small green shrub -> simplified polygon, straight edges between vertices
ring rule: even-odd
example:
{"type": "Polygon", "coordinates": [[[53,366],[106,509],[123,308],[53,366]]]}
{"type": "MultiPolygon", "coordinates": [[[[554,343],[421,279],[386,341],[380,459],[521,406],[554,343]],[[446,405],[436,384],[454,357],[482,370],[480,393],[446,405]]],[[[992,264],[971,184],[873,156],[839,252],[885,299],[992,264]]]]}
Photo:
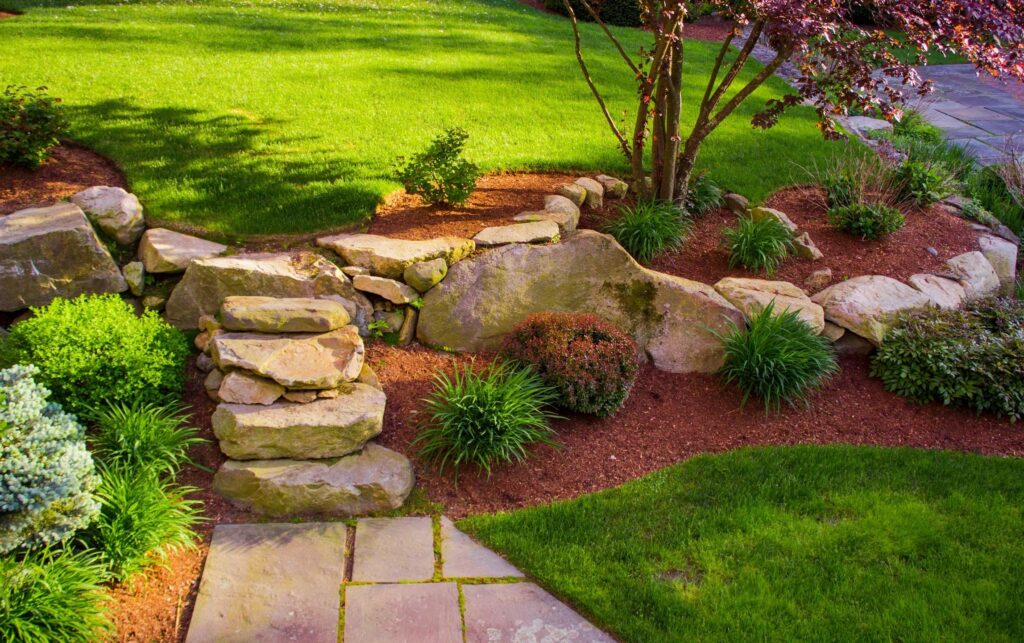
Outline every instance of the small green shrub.
{"type": "Polygon", "coordinates": [[[693,176],[690,181],[685,201],[685,212],[692,216],[700,216],[712,210],[722,207],[724,203],[724,190],[706,173],[700,173],[693,176]]]}
{"type": "Polygon", "coordinates": [[[619,216],[605,224],[603,230],[614,237],[638,262],[646,264],[653,260],[660,253],[681,248],[690,225],[676,205],[663,201],[640,201],[631,206],[619,206],[619,216]]]}
{"type": "Polygon", "coordinates": [[[436,377],[435,391],[426,400],[424,428],[416,438],[421,456],[434,462],[443,471],[451,465],[457,479],[460,468],[469,463],[490,474],[494,463],[522,462],[526,457],[528,446],[535,443],[553,444],[549,420],[556,417],[546,409],[557,402],[557,391],[543,383],[542,379],[528,367],[497,363],[478,374],[468,366],[462,370],[456,368],[451,378],[440,372],[436,377]]]}
{"type": "Polygon", "coordinates": [[[8,339],[4,344],[0,364],[32,363],[41,369],[38,378],[70,412],[81,413],[114,402],[162,403],[177,398],[182,390],[184,375],[184,361],[190,350],[183,334],[163,321],[154,311],[148,310],[140,317],[136,316],[131,306],[115,295],[82,296],[73,300],[57,299],[47,306],[33,309],[35,316],[12,326],[8,339]]]}
{"type": "Polygon", "coordinates": [[[81,533],[82,544],[99,555],[113,578],[122,582],[152,564],[164,558],[175,549],[195,547],[194,526],[200,522],[199,502],[185,498],[195,488],[178,486],[171,481],[164,481],[150,470],[130,471],[119,467],[101,469],[101,483],[97,493],[101,506],[100,514],[90,527],[81,533]]]}
{"type": "Polygon", "coordinates": [[[905,222],[904,215],[897,209],[881,204],[860,203],[854,205],[832,208],[828,213],[829,223],[839,229],[866,239],[877,239],[890,234],[901,228],[905,222]]]}
{"type": "Polygon", "coordinates": [[[40,642],[85,643],[106,639],[114,631],[106,615],[105,604],[107,599],[101,585],[106,578],[104,567],[94,554],[65,551],[59,553],[49,550],[42,550],[18,557],[12,555],[0,557],[0,639],[3,643],[40,642]]]}
{"type": "Polygon", "coordinates": [[[930,309],[900,316],[886,335],[872,362],[871,373],[882,380],[887,390],[919,402],[938,401],[947,405],[968,407],[979,412],[990,412],[1016,420],[1024,416],[1024,301],[1007,298],[977,300],[969,303],[961,310],[930,309]]]}
{"type": "Polygon", "coordinates": [[[613,415],[627,399],[638,372],[638,349],[633,339],[613,325],[595,316],[563,313],[541,313],[529,317],[510,333],[503,344],[503,354],[511,360],[531,366],[547,385],[558,391],[558,406],[568,410],[605,417],[613,415]]]}
{"type": "Polygon", "coordinates": [[[734,228],[726,228],[723,232],[726,244],[730,251],[729,267],[740,265],[752,271],[763,271],[769,276],[773,275],[777,267],[794,248],[791,231],[782,222],[770,217],[756,219],[748,215],[739,217],[737,224],[734,228]]]}
{"type": "Polygon", "coordinates": [[[966,218],[984,225],[991,225],[999,222],[997,219],[975,199],[970,199],[963,203],[961,208],[961,212],[966,218]]]}
{"type": "Polygon", "coordinates": [[[52,148],[59,144],[59,139],[66,133],[67,121],[60,100],[46,95],[46,87],[40,87],[33,91],[21,86],[7,86],[0,96],[0,164],[9,163],[34,169],[46,161],[52,148]]]}
{"type": "Polygon", "coordinates": [[[148,469],[159,476],[174,476],[183,465],[189,462],[188,451],[191,446],[204,442],[198,435],[198,430],[188,425],[184,407],[179,404],[160,405],[137,402],[129,404],[119,402],[108,404],[91,412],[90,417],[93,423],[90,442],[98,461],[105,467],[136,471],[148,469]]]}
{"type": "Polygon", "coordinates": [[[409,194],[420,195],[428,204],[453,204],[457,205],[465,203],[474,190],[480,174],[478,167],[461,156],[469,134],[461,128],[449,128],[442,134],[434,138],[426,150],[415,155],[408,161],[401,157],[397,160],[397,177],[409,194]]]}
{"type": "Polygon", "coordinates": [[[941,143],[944,137],[941,130],[927,121],[918,111],[910,109],[905,111],[901,119],[893,123],[892,137],[896,139],[911,139],[931,143],[941,143]]]}
{"type": "Polygon", "coordinates": [[[894,182],[898,187],[900,199],[906,201],[912,201],[921,206],[926,206],[937,202],[953,193],[953,179],[942,167],[932,164],[909,160],[900,164],[894,171],[894,182]]]}
{"type": "Polygon", "coordinates": [[[58,405],[48,402],[49,391],[32,378],[39,372],[35,367],[18,365],[0,372],[0,552],[61,542],[86,525],[95,517],[99,507],[91,495],[98,482],[92,458],[86,448],[83,428],[74,417],[63,412],[58,405]]]}
{"type": "Polygon", "coordinates": [[[782,401],[794,407],[798,401],[808,405],[808,395],[838,370],[834,351],[828,339],[815,334],[810,326],[792,309],[776,314],[773,302],[752,316],[745,330],[736,326],[721,338],[725,353],[725,361],[719,373],[727,383],[736,385],[743,393],[742,405],[752,396],[762,399],[766,410],[780,410],[782,401]]]}

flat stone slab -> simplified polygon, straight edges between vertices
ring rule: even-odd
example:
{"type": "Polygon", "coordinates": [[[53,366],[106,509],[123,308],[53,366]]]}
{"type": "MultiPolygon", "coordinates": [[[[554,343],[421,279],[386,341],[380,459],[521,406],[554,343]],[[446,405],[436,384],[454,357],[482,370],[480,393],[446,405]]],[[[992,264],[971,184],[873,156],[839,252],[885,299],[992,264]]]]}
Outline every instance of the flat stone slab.
{"type": "Polygon", "coordinates": [[[442,544],[443,574],[444,578],[494,578],[523,577],[524,574],[496,553],[478,543],[457,528],[449,518],[442,516],[440,520],[442,544]]]}
{"type": "Polygon", "coordinates": [[[347,326],[336,330],[320,334],[290,334],[280,335],[256,333],[223,333],[216,335],[211,344],[211,357],[222,371],[233,368],[247,370],[273,380],[290,389],[331,389],[357,378],[363,365],[365,348],[355,326],[347,326]]]}
{"type": "Polygon", "coordinates": [[[435,563],[433,543],[433,526],[431,517],[401,517],[397,518],[367,518],[359,520],[356,529],[355,545],[352,580],[366,582],[426,581],[433,578],[435,563]]]}
{"type": "Polygon", "coordinates": [[[255,375],[246,371],[231,371],[224,376],[218,391],[219,399],[230,404],[243,405],[270,405],[277,401],[285,392],[285,388],[271,380],[255,375]]]}
{"type": "Polygon", "coordinates": [[[575,643],[614,643],[613,639],[596,628],[581,616],[533,583],[506,583],[483,585],[463,585],[462,589],[465,600],[466,643],[488,643],[534,641],[571,641],[575,643]]]}
{"type": "Polygon", "coordinates": [[[307,298],[283,298],[252,296],[230,296],[225,299],[221,309],[221,322],[225,330],[271,333],[319,333],[333,331],[350,323],[350,317],[343,304],[332,300],[307,298]]]}
{"type": "Polygon", "coordinates": [[[340,587],[343,578],[346,535],[346,526],[342,523],[306,523],[302,524],[222,524],[215,527],[186,641],[190,643],[219,643],[227,641],[281,641],[336,642],[338,638],[340,587]]]}
{"type": "Polygon", "coordinates": [[[412,302],[419,296],[418,292],[412,287],[394,279],[368,275],[358,275],[353,278],[353,285],[358,290],[374,294],[396,304],[406,304],[412,302]]]}
{"type": "Polygon", "coordinates": [[[447,583],[362,585],[350,586],[345,591],[345,620],[344,643],[454,643],[462,641],[461,620],[457,584],[447,583]]]}
{"type": "Polygon", "coordinates": [[[811,300],[824,308],[826,319],[869,340],[876,346],[881,345],[884,336],[898,314],[904,311],[921,309],[932,305],[932,300],[925,294],[890,277],[875,275],[863,275],[835,284],[814,295],[811,300]]]}
{"type": "Polygon", "coordinates": [[[373,274],[393,279],[401,279],[405,268],[414,263],[440,258],[444,259],[449,266],[473,252],[475,245],[471,240],[457,237],[442,237],[425,240],[400,240],[378,235],[364,234],[340,234],[317,239],[317,244],[332,250],[341,256],[348,264],[368,268],[373,274]]]}
{"type": "Polygon", "coordinates": [[[558,239],[560,232],[559,224],[554,221],[548,220],[539,220],[503,226],[495,226],[484,228],[473,238],[476,244],[483,247],[516,243],[545,243],[558,239]]]}
{"type": "Polygon", "coordinates": [[[578,224],[579,216],[563,211],[548,211],[529,211],[523,212],[512,218],[515,222],[521,222],[553,221],[558,225],[561,236],[567,236],[575,231],[578,224]]]}
{"type": "Polygon", "coordinates": [[[192,236],[161,228],[151,228],[143,233],[138,253],[148,273],[175,273],[185,271],[194,260],[216,257],[227,251],[227,246],[192,236]]]}

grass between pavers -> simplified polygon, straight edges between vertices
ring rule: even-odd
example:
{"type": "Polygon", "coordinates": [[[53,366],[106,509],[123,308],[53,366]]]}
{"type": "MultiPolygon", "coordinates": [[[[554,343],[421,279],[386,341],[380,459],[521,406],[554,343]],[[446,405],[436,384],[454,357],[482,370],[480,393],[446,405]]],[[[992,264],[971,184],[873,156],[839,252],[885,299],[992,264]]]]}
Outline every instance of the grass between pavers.
{"type": "Polygon", "coordinates": [[[1024,460],[931,451],[841,446],[748,449],[696,458],[618,488],[573,500],[509,513],[470,517],[459,524],[604,628],[627,641],[724,640],[1024,640],[1024,460]]]}
{"type": "MultiPolygon", "coordinates": [[[[0,0],[0,6],[25,12],[17,18],[0,21],[0,84],[46,85],[54,95],[63,97],[70,113],[72,137],[120,163],[152,220],[181,228],[195,225],[222,236],[306,232],[336,228],[366,219],[382,197],[399,186],[390,176],[394,157],[420,150],[443,126],[463,126],[471,133],[466,154],[486,170],[578,170],[620,172],[627,168],[576,66],[569,22],[510,0],[341,0],[163,1],[66,3],[62,0],[0,0]]],[[[724,185],[757,201],[781,186],[807,179],[804,171],[840,144],[822,141],[811,108],[796,108],[768,132],[752,130],[749,119],[766,101],[787,91],[784,82],[774,78],[707,141],[700,163],[724,185]]],[[[582,26],[587,60],[616,118],[635,105],[635,85],[595,24],[582,26]]],[[[690,120],[717,47],[715,43],[686,42],[685,107],[690,120]]],[[[636,51],[647,39],[637,30],[616,29],[628,51],[636,51]]]]}

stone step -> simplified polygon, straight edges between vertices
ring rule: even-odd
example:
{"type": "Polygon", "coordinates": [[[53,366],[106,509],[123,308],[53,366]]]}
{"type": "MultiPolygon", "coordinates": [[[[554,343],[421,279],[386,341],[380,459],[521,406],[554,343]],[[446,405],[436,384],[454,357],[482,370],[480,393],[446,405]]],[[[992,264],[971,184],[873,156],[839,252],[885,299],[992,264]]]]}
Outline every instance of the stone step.
{"type": "Polygon", "coordinates": [[[336,459],[322,460],[286,460],[226,461],[212,480],[214,489],[237,506],[251,510],[259,514],[277,517],[315,514],[341,516],[360,516],[400,507],[412,489],[414,482],[413,467],[405,456],[370,442],[362,451],[336,459]]]}
{"type": "Polygon", "coordinates": [[[307,459],[340,457],[358,450],[382,431],[386,397],[384,393],[370,385],[357,383],[342,386],[338,397],[317,399],[307,403],[296,403],[282,400],[266,405],[221,403],[212,416],[213,430],[219,441],[221,450],[229,457],[238,460],[274,459],[279,458],[307,459]]]}
{"type": "Polygon", "coordinates": [[[222,333],[216,335],[211,344],[211,356],[220,370],[243,369],[273,380],[290,389],[330,389],[357,378],[362,368],[364,356],[364,345],[355,326],[347,326],[321,334],[296,333],[292,334],[222,333]]]}

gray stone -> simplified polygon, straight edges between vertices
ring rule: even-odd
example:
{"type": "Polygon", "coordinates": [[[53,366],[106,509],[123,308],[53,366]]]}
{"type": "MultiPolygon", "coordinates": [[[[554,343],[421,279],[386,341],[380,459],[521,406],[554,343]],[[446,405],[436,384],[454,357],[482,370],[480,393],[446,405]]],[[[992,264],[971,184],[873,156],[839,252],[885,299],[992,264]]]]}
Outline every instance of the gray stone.
{"type": "Polygon", "coordinates": [[[225,376],[224,372],[215,368],[210,370],[204,379],[204,388],[207,390],[219,390],[225,376]]]}
{"type": "Polygon", "coordinates": [[[140,202],[136,196],[119,187],[95,186],[77,193],[70,198],[71,202],[79,206],[92,222],[119,245],[127,246],[137,242],[145,229],[145,222],[140,202]]]}
{"type": "Polygon", "coordinates": [[[333,250],[349,264],[368,268],[373,274],[393,279],[401,279],[406,267],[414,263],[441,258],[450,266],[473,252],[475,245],[471,240],[455,237],[443,237],[431,239],[410,241],[369,234],[341,234],[317,239],[317,245],[333,250]]]}
{"type": "Polygon", "coordinates": [[[580,215],[580,210],[578,205],[568,198],[561,195],[546,195],[544,201],[544,211],[551,212],[561,212],[572,216],[578,222],[580,215]]]}
{"type": "Polygon", "coordinates": [[[749,209],[749,200],[744,196],[734,193],[726,193],[723,198],[726,207],[735,214],[739,215],[743,215],[747,213],[749,209]]]}
{"type": "Polygon", "coordinates": [[[716,283],[714,287],[719,294],[750,318],[765,309],[768,304],[774,302],[773,312],[776,316],[786,311],[793,311],[817,334],[821,334],[825,326],[824,311],[820,305],[813,303],[803,290],[791,283],[778,281],[769,281],[757,279],[727,277],[716,283]]]}
{"type": "Polygon", "coordinates": [[[578,225],[579,215],[561,211],[527,211],[519,214],[512,218],[514,221],[521,222],[554,221],[558,226],[560,236],[567,236],[573,233],[578,225]]]}
{"type": "Polygon", "coordinates": [[[153,228],[146,231],[142,238],[138,254],[149,273],[176,273],[185,271],[193,260],[205,259],[221,255],[229,249],[225,245],[161,228],[153,228]]]}
{"type": "Polygon", "coordinates": [[[854,132],[861,136],[866,137],[869,133],[877,131],[893,131],[893,124],[885,120],[862,116],[851,116],[844,119],[844,123],[854,132]]]}
{"type": "Polygon", "coordinates": [[[817,247],[807,232],[803,233],[794,237],[793,242],[796,255],[802,258],[807,259],[812,261],[822,259],[824,255],[817,247]]]}
{"type": "Polygon", "coordinates": [[[143,263],[135,261],[127,263],[122,269],[122,273],[129,290],[136,297],[141,296],[144,290],[145,273],[143,263]]]}
{"type": "Polygon", "coordinates": [[[449,518],[443,515],[440,519],[441,548],[443,563],[443,577],[448,578],[495,578],[524,577],[523,573],[494,552],[479,544],[470,537],[459,530],[449,518]]]}
{"type": "Polygon", "coordinates": [[[166,305],[167,298],[162,295],[148,295],[142,298],[142,304],[144,308],[160,311],[164,309],[166,305]]]}
{"type": "Polygon", "coordinates": [[[989,235],[979,237],[978,242],[982,253],[996,272],[1000,284],[999,295],[1008,296],[1014,293],[1016,285],[1016,268],[1018,252],[1018,245],[1000,237],[989,235]]]}
{"type": "Polygon", "coordinates": [[[218,390],[218,398],[224,402],[237,405],[270,405],[277,401],[284,393],[285,389],[274,381],[254,375],[245,371],[231,371],[225,375],[218,390]]]}
{"type": "Polygon", "coordinates": [[[44,306],[57,297],[73,298],[83,293],[119,293],[128,289],[123,275],[77,205],[62,203],[48,207],[22,210],[0,218],[0,311],[15,311],[31,306],[44,306]]]}
{"type": "MultiPolygon", "coordinates": [[[[299,404],[309,404],[319,398],[319,391],[307,390],[303,390],[299,391],[289,391],[283,394],[283,398],[287,401],[299,404]]],[[[339,392],[339,389],[327,389],[332,391],[339,392]]],[[[336,394],[334,398],[339,397],[336,394]]]]}
{"type": "Polygon", "coordinates": [[[200,353],[197,357],[195,363],[197,368],[202,372],[207,373],[213,370],[215,366],[210,356],[204,353],[200,353]]]}
{"type": "Polygon", "coordinates": [[[383,277],[364,275],[358,275],[352,279],[354,287],[358,290],[374,294],[396,304],[407,304],[418,298],[419,294],[415,289],[405,284],[393,279],[383,277]]]}
{"type": "Polygon", "coordinates": [[[236,505],[262,515],[281,517],[309,514],[344,516],[357,516],[395,509],[401,506],[412,489],[414,481],[412,465],[405,456],[370,442],[358,453],[335,459],[317,460],[288,460],[226,461],[214,477],[212,488],[236,505]]]}
{"type": "Polygon", "coordinates": [[[931,300],[921,292],[889,277],[874,275],[865,275],[846,280],[823,290],[812,297],[812,301],[822,306],[825,310],[826,319],[869,340],[875,345],[880,345],[893,320],[900,312],[925,308],[931,305],[931,300]]]}
{"type": "Polygon", "coordinates": [[[930,274],[915,274],[908,278],[908,283],[928,297],[937,308],[954,309],[959,307],[966,297],[966,292],[963,286],[956,280],[930,274]]]}
{"type": "Polygon", "coordinates": [[[875,349],[875,345],[868,340],[852,332],[845,332],[833,344],[837,354],[843,356],[863,356],[870,355],[875,349]]]}
{"type": "Polygon", "coordinates": [[[231,296],[224,299],[220,316],[224,329],[231,331],[242,331],[272,333],[319,333],[333,331],[350,323],[349,314],[342,304],[333,300],[305,298],[282,298],[251,296],[231,296]]]}
{"type": "Polygon", "coordinates": [[[627,183],[617,178],[607,175],[602,174],[595,177],[596,181],[601,184],[604,190],[604,195],[614,199],[619,199],[625,197],[628,192],[629,188],[627,183]]]}
{"type": "Polygon", "coordinates": [[[385,326],[382,332],[395,333],[399,332],[405,320],[406,315],[403,308],[389,311],[381,310],[374,313],[374,318],[375,322],[384,322],[385,326]]]}
{"type": "Polygon", "coordinates": [[[556,222],[548,220],[543,220],[502,226],[495,226],[484,228],[473,238],[478,247],[485,247],[517,243],[545,243],[557,240],[560,234],[560,228],[556,222]]]}
{"type": "Polygon", "coordinates": [[[340,588],[345,568],[346,525],[338,523],[270,524],[220,524],[215,526],[187,636],[187,643],[299,641],[337,641],[339,632],[340,588]]]}
{"type": "Polygon", "coordinates": [[[948,260],[945,265],[946,271],[941,275],[954,278],[960,281],[964,287],[968,299],[974,299],[994,294],[1000,290],[1000,280],[996,271],[983,253],[978,251],[974,251],[959,255],[948,260]]]}
{"type": "Polygon", "coordinates": [[[583,205],[587,193],[585,188],[576,184],[566,184],[559,187],[557,191],[558,195],[570,200],[574,205],[578,207],[583,205]]]}
{"type": "Polygon", "coordinates": [[[502,584],[479,585],[467,584],[462,587],[465,603],[466,643],[474,643],[542,641],[571,641],[581,643],[613,643],[613,639],[599,630],[578,614],[533,583],[506,583],[502,584]]]}
{"type": "Polygon", "coordinates": [[[592,209],[599,209],[603,207],[603,201],[604,187],[597,181],[587,177],[581,177],[574,182],[586,190],[585,204],[592,209]]]}
{"type": "Polygon", "coordinates": [[[347,643],[462,643],[462,633],[458,589],[456,583],[419,583],[409,584],[354,585],[346,587],[344,639],[347,643]]]}
{"type": "Polygon", "coordinates": [[[402,325],[399,331],[399,345],[406,345],[410,344],[415,340],[417,323],[418,323],[419,311],[412,307],[408,307],[405,314],[402,325]]]}
{"type": "Polygon", "coordinates": [[[405,268],[403,275],[405,282],[422,294],[444,279],[447,274],[448,268],[447,264],[444,259],[439,258],[415,263],[405,268]]]}
{"type": "Polygon", "coordinates": [[[352,580],[362,582],[382,582],[427,581],[433,579],[435,564],[432,517],[400,517],[396,518],[365,518],[358,521],[356,528],[352,580]]]}

